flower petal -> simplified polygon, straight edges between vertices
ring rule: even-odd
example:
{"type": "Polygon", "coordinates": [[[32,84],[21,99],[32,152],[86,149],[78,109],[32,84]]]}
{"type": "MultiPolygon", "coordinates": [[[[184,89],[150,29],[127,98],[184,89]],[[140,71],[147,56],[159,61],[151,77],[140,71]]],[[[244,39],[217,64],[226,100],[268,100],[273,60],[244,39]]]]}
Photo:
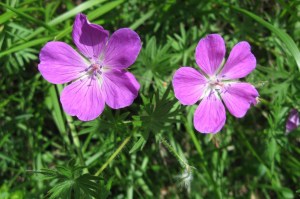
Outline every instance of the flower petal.
{"type": "Polygon", "coordinates": [[[207,80],[201,73],[194,69],[190,67],[182,67],[176,71],[174,75],[172,83],[174,88],[175,97],[179,100],[181,104],[186,105],[192,105],[196,103],[200,98],[201,97],[205,87],[207,80]]]}
{"type": "Polygon", "coordinates": [[[105,51],[104,61],[103,62],[106,67],[118,69],[124,69],[128,67],[134,63],[140,51],[141,47],[141,42],[140,38],[138,34],[132,30],[128,28],[122,28],[113,33],[111,37],[108,42],[107,47],[105,51]]]}
{"type": "Polygon", "coordinates": [[[60,84],[69,82],[81,76],[83,71],[89,66],[86,60],[70,46],[63,42],[48,42],[42,49],[39,55],[40,61],[38,68],[44,78],[48,81],[55,84],[60,84]]]}
{"type": "Polygon", "coordinates": [[[105,46],[108,39],[109,32],[103,29],[103,27],[99,25],[90,23],[85,15],[81,14],[78,14],[75,19],[73,26],[73,30],[72,34],[73,40],[75,44],[81,53],[87,57],[87,58],[97,60],[100,56],[105,46]]]}
{"type": "Polygon", "coordinates": [[[251,104],[256,104],[256,99],[259,95],[257,91],[254,86],[248,83],[231,83],[223,89],[221,93],[221,96],[224,102],[230,113],[234,116],[238,118],[244,117],[251,104]]]}
{"type": "Polygon", "coordinates": [[[236,44],[231,51],[228,59],[224,66],[224,67],[219,75],[222,79],[235,79],[242,78],[248,75],[251,71],[255,69],[256,65],[256,60],[255,56],[251,53],[251,48],[248,42],[243,41],[236,44]]]}
{"type": "Polygon", "coordinates": [[[292,109],[289,114],[288,118],[286,122],[286,134],[287,134],[297,128],[300,124],[300,120],[298,111],[296,109],[292,109]]]}
{"type": "Polygon", "coordinates": [[[223,39],[220,35],[216,34],[209,34],[204,38],[200,40],[196,48],[195,57],[196,61],[199,66],[206,74],[211,75],[215,74],[220,66],[224,58],[226,51],[225,44],[223,39]]]}
{"type": "Polygon", "coordinates": [[[62,104],[64,111],[70,115],[77,116],[80,120],[84,121],[88,121],[92,120],[96,118],[103,112],[105,105],[105,96],[101,90],[101,85],[99,84],[99,80],[93,77],[85,78],[72,83],[64,88],[61,94],[60,100],[62,104]]]}
{"type": "Polygon", "coordinates": [[[202,133],[216,133],[220,131],[224,125],[226,120],[226,117],[224,105],[223,105],[221,100],[213,93],[208,96],[204,98],[203,99],[200,103],[194,114],[194,125],[197,131],[201,132],[202,133]]]}
{"type": "Polygon", "coordinates": [[[106,96],[106,104],[112,108],[117,109],[125,107],[131,105],[136,97],[137,97],[140,86],[135,77],[129,72],[124,71],[120,70],[115,70],[113,69],[103,73],[103,88],[106,96]]]}

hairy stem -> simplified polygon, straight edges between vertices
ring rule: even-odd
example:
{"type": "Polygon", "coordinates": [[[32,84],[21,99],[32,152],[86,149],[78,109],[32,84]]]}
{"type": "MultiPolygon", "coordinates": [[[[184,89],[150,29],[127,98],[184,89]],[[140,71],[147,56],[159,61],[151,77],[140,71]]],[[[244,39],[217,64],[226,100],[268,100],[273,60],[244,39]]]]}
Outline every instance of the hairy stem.
{"type": "Polygon", "coordinates": [[[117,149],[110,157],[102,166],[95,174],[95,176],[99,176],[114,159],[122,150],[130,140],[132,136],[131,135],[127,137],[126,138],[122,143],[117,149]]]}
{"type": "Polygon", "coordinates": [[[172,145],[168,143],[166,139],[162,137],[160,137],[160,140],[161,142],[169,151],[180,163],[184,168],[189,167],[188,163],[181,158],[181,157],[172,146],[172,145]]]}
{"type": "Polygon", "coordinates": [[[187,121],[186,118],[184,124],[186,129],[190,135],[198,153],[200,157],[200,162],[199,160],[202,169],[211,182],[212,185],[215,192],[218,197],[218,198],[222,198],[222,193],[220,189],[217,184],[213,178],[213,177],[209,171],[206,165],[203,151],[199,141],[197,139],[195,135],[193,130],[192,129],[189,124],[191,124],[191,121],[187,121]]]}

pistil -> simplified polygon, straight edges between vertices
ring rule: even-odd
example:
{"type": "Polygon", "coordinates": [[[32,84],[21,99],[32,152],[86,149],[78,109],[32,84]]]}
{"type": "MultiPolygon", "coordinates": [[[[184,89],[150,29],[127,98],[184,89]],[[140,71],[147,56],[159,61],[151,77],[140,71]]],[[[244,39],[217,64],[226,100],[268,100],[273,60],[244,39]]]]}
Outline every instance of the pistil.
{"type": "Polygon", "coordinates": [[[87,67],[87,70],[88,74],[97,76],[97,74],[101,75],[102,74],[102,70],[103,66],[99,63],[93,63],[93,65],[92,63],[88,69],[87,67]]]}

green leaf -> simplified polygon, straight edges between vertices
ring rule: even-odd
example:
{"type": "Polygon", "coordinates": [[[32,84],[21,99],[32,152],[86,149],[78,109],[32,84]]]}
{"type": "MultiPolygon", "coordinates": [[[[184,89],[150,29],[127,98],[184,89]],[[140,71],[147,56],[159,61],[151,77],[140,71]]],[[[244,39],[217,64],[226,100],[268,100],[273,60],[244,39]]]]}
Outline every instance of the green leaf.
{"type": "Polygon", "coordinates": [[[62,182],[61,182],[57,184],[51,189],[49,191],[50,196],[49,199],[65,198],[67,199],[71,198],[71,194],[72,188],[74,184],[74,181],[72,180],[67,180],[62,182]]]}
{"type": "Polygon", "coordinates": [[[38,20],[23,12],[19,11],[19,10],[14,8],[10,6],[0,2],[0,5],[7,8],[8,9],[12,11],[18,15],[24,18],[37,24],[42,26],[51,31],[55,30],[47,24],[46,24],[42,21],[38,20]]]}
{"type": "Polygon", "coordinates": [[[11,12],[5,12],[5,13],[0,15],[0,24],[3,24],[14,16],[15,16],[15,13],[11,12]]]}
{"type": "Polygon", "coordinates": [[[71,163],[66,166],[57,166],[56,169],[42,169],[39,171],[32,171],[35,173],[45,175],[44,179],[52,180],[56,180],[55,184],[49,191],[50,197],[51,199],[60,198],[99,198],[100,194],[100,187],[101,187],[99,183],[101,179],[100,177],[94,176],[88,173],[82,174],[84,168],[81,166],[71,165],[71,163]]]}
{"type": "Polygon", "coordinates": [[[0,54],[0,58],[5,55],[7,55],[21,50],[27,48],[38,45],[42,43],[44,43],[52,39],[54,37],[44,37],[42,38],[37,39],[27,42],[26,42],[22,44],[1,52],[0,54]]]}
{"type": "Polygon", "coordinates": [[[123,0],[114,0],[116,1],[112,1],[103,5],[96,9],[88,13],[87,12],[87,16],[89,20],[93,20],[98,17],[103,15],[103,14],[107,13],[115,8],[119,5],[123,3],[125,1],[123,0]]]}
{"type": "Polygon", "coordinates": [[[147,20],[152,17],[155,11],[156,10],[151,10],[148,12],[139,19],[135,21],[136,22],[129,27],[134,30],[135,29],[141,25],[147,20]]]}
{"type": "Polygon", "coordinates": [[[57,91],[56,90],[54,85],[52,85],[49,90],[49,99],[48,97],[46,103],[48,107],[51,111],[53,116],[53,118],[60,133],[64,133],[66,132],[66,128],[63,116],[58,99],[57,91]]]}
{"type": "Polygon", "coordinates": [[[148,139],[149,135],[149,132],[147,131],[145,132],[144,132],[137,142],[136,142],[129,152],[129,153],[133,153],[137,151],[138,150],[142,149],[146,143],[148,139]]]}
{"type": "Polygon", "coordinates": [[[47,24],[51,26],[56,25],[74,16],[79,13],[84,11],[88,9],[105,1],[106,0],[91,0],[80,4],[76,7],[71,10],[66,12],[58,17],[57,17],[49,22],[49,23],[47,24]]]}

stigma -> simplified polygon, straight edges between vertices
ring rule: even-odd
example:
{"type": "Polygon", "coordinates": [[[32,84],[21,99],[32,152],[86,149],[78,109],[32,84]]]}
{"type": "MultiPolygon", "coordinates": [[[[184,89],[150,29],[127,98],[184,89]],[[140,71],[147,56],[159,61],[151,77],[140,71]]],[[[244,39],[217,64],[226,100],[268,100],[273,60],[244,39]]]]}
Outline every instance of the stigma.
{"type": "Polygon", "coordinates": [[[91,65],[91,70],[94,72],[99,70],[103,67],[99,64],[97,63],[95,63],[91,65]]]}
{"type": "Polygon", "coordinates": [[[92,63],[86,70],[87,73],[93,76],[101,75],[102,74],[102,70],[103,66],[99,63],[95,62],[97,63],[92,63]]]}

